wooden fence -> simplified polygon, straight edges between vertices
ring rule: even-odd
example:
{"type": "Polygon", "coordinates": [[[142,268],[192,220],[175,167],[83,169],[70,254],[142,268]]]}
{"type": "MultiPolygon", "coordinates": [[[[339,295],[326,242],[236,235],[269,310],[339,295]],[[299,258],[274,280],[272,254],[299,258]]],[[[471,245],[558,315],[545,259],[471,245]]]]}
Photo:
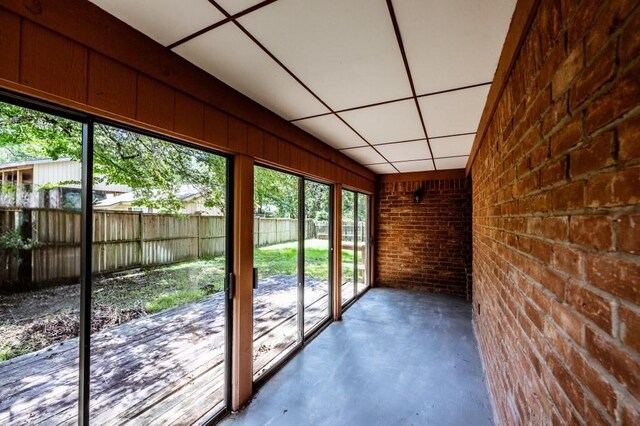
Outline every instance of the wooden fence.
{"type": "MultiPolygon", "coordinates": [[[[144,266],[151,266],[222,255],[225,251],[225,220],[224,216],[168,215],[95,210],[94,215],[93,250],[93,273],[104,273],[144,266]]],[[[0,251],[0,290],[19,286],[25,288],[33,284],[76,282],[80,273],[80,212],[55,209],[0,209],[0,234],[3,239],[3,247],[0,251]],[[26,248],[16,245],[16,236],[27,244],[26,248]]],[[[266,218],[255,218],[254,240],[256,245],[262,246],[297,240],[298,224],[296,219],[266,218]]],[[[306,221],[305,232],[307,238],[314,238],[316,233],[313,221],[306,221]]]]}
{"type": "MultiPolygon", "coordinates": [[[[329,221],[321,221],[315,223],[315,232],[316,238],[323,239],[328,239],[329,235],[329,221]]],[[[354,237],[354,223],[346,221],[342,223],[342,241],[353,241],[354,237]]],[[[364,241],[364,237],[366,232],[366,223],[363,221],[358,221],[358,241],[364,241]]]]}

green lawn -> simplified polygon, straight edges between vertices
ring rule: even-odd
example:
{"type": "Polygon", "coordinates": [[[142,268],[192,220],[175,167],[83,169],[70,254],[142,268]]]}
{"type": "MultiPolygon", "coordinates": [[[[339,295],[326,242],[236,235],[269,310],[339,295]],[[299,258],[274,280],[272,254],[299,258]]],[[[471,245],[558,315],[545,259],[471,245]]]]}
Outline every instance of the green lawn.
{"type": "MultiPolygon", "coordinates": [[[[297,271],[298,242],[291,242],[281,244],[257,248],[254,251],[254,265],[259,271],[261,277],[277,275],[295,275],[297,271]]],[[[305,275],[319,279],[327,279],[328,273],[328,261],[329,257],[328,242],[325,240],[306,240],[304,253],[305,261],[305,275]]],[[[343,251],[343,261],[348,261],[353,262],[353,252],[343,251]]]]}
{"type": "MultiPolygon", "coordinates": [[[[143,273],[119,278],[109,285],[99,286],[94,293],[94,299],[96,303],[118,306],[122,308],[135,307],[144,307],[145,311],[151,313],[193,302],[223,289],[225,270],[225,258],[221,256],[212,258],[160,267],[147,268],[143,273]]],[[[290,242],[281,244],[255,248],[254,253],[254,265],[259,271],[261,277],[280,275],[295,275],[297,271],[298,242],[290,242]]],[[[328,271],[328,242],[324,240],[305,240],[305,275],[319,279],[327,279],[328,271]]],[[[353,251],[343,251],[343,262],[353,262],[353,251]]]]}

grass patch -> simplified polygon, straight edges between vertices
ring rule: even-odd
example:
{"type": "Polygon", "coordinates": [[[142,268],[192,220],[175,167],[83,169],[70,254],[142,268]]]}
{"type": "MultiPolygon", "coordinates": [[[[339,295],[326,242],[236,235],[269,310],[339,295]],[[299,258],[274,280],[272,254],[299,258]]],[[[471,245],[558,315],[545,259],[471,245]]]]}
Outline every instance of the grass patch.
{"type": "Polygon", "coordinates": [[[192,297],[199,292],[205,295],[214,293],[223,289],[225,270],[225,263],[222,257],[150,268],[145,268],[138,271],[119,275],[113,274],[102,280],[98,279],[93,294],[93,299],[96,303],[113,306],[123,309],[132,308],[146,308],[148,304],[161,306],[156,301],[164,296],[189,303],[191,299],[183,295],[192,293],[192,297]]]}
{"type": "Polygon", "coordinates": [[[8,360],[17,356],[13,351],[11,348],[1,348],[0,351],[0,362],[8,360]]]}
{"type": "MultiPolygon", "coordinates": [[[[295,275],[297,271],[298,242],[291,242],[282,244],[256,248],[254,251],[254,265],[263,277],[277,275],[295,275]]],[[[327,240],[306,240],[304,253],[305,275],[311,277],[323,280],[328,279],[329,252],[327,240]]],[[[343,262],[353,262],[353,252],[349,251],[343,250],[342,254],[343,258],[343,262]]]]}
{"type": "Polygon", "coordinates": [[[172,308],[195,302],[207,296],[207,292],[205,290],[197,288],[198,289],[185,289],[169,293],[163,294],[147,302],[144,307],[146,312],[151,313],[155,313],[172,308]]]}

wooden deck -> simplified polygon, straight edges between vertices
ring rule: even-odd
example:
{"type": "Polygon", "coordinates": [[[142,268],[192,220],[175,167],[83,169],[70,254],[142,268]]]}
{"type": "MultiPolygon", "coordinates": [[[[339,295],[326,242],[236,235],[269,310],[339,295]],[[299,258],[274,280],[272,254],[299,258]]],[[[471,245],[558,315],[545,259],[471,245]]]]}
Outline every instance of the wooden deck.
{"type": "MultiPolygon", "coordinates": [[[[132,424],[196,424],[221,408],[223,403],[224,339],[224,295],[219,293],[195,303],[137,319],[92,336],[91,375],[91,421],[101,425],[132,424]]],[[[78,376],[78,340],[74,339],[0,364],[0,424],[76,424],[78,376]]],[[[257,376],[280,358],[297,339],[296,289],[285,276],[260,285],[255,296],[254,319],[255,323],[254,348],[262,348],[254,354],[254,371],[257,376]]],[[[317,283],[305,289],[305,331],[327,317],[327,283],[317,283]]]]}

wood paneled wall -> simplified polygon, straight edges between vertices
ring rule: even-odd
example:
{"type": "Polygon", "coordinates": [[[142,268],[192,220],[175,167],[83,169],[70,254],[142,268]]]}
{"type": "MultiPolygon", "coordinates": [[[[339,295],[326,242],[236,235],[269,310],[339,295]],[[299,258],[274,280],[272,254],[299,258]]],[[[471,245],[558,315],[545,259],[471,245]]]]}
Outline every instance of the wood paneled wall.
{"type": "Polygon", "coordinates": [[[375,174],[352,160],[271,112],[85,0],[2,0],[0,12],[0,87],[64,106],[163,134],[195,144],[234,154],[248,155],[257,161],[369,193],[375,192],[375,174]]]}

